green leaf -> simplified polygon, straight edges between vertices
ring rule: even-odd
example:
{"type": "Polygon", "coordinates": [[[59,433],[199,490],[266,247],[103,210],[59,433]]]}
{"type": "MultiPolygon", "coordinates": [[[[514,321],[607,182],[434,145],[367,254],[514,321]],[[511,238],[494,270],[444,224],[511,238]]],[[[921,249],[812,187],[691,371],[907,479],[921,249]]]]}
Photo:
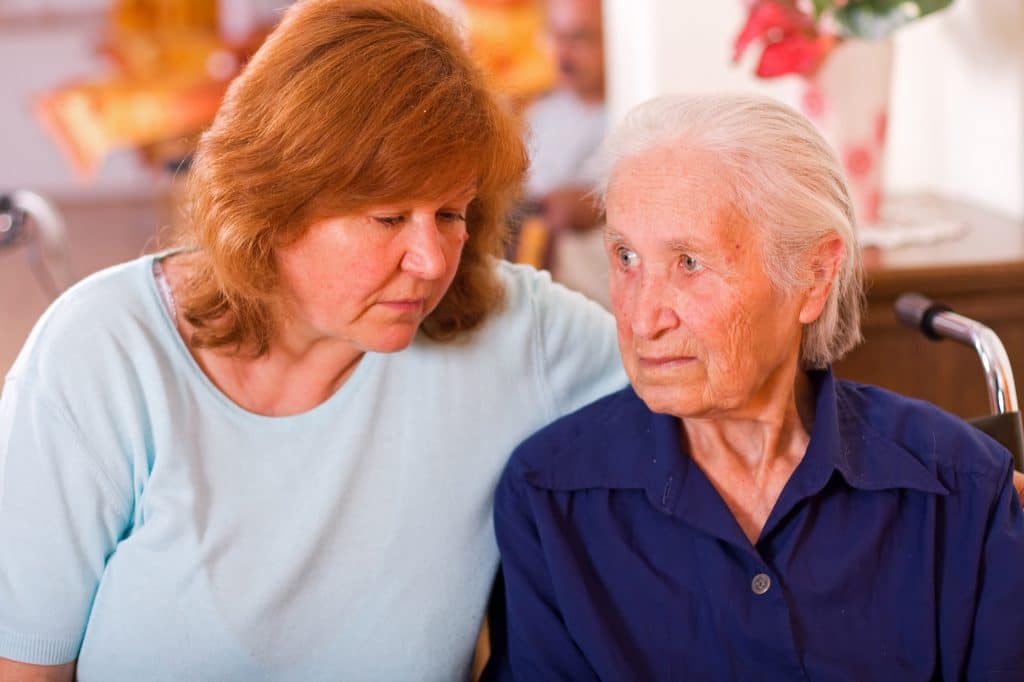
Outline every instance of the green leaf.
{"type": "Polygon", "coordinates": [[[917,0],[914,4],[918,5],[920,9],[920,17],[946,8],[952,4],[953,0],[917,0]]]}
{"type": "Polygon", "coordinates": [[[835,11],[833,15],[843,30],[844,34],[870,40],[885,38],[899,28],[919,18],[949,6],[953,0],[864,0],[860,2],[854,0],[845,6],[835,11]]]}
{"type": "Polygon", "coordinates": [[[825,13],[833,8],[834,4],[833,0],[813,0],[813,6],[815,18],[820,18],[825,13]]]}

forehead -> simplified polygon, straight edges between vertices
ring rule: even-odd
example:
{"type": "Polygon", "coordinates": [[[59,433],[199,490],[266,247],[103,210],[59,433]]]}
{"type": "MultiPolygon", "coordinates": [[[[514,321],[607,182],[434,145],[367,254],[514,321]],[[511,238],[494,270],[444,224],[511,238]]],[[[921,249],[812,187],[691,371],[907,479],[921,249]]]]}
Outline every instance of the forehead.
{"type": "Polygon", "coordinates": [[[719,241],[750,232],[749,227],[732,206],[733,190],[725,175],[723,167],[710,153],[661,149],[656,149],[622,161],[614,168],[608,187],[606,200],[609,229],[630,239],[653,238],[665,240],[719,241]]]}

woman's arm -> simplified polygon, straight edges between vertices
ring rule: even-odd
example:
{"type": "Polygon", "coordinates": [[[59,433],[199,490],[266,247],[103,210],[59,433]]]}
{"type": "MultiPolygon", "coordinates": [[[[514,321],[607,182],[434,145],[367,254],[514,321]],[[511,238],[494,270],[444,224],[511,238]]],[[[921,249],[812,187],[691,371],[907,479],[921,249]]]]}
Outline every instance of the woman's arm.
{"type": "MultiPolygon", "coordinates": [[[[132,484],[128,474],[115,477],[94,452],[102,451],[85,444],[77,420],[58,402],[42,392],[45,386],[33,375],[24,380],[9,378],[0,395],[0,548],[17,548],[0,554],[0,657],[45,666],[60,666],[77,655],[106,561],[130,522],[132,503],[125,489],[132,484]]],[[[19,679],[6,662],[0,680],[19,679]]],[[[47,667],[36,670],[39,679],[66,679],[62,677],[47,677],[47,667]]],[[[35,680],[27,671],[35,669],[20,666],[17,674],[35,680]]],[[[61,360],[51,364],[66,366],[61,360]]]]}
{"type": "Polygon", "coordinates": [[[74,682],[76,661],[59,665],[45,666],[18,662],[0,657],[0,680],[7,682],[74,682]]]}

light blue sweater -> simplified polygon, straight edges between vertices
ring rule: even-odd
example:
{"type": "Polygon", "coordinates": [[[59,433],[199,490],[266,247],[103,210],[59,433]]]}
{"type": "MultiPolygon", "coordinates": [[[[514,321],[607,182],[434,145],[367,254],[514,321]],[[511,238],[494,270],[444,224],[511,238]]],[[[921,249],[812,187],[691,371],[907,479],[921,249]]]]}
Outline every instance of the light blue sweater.
{"type": "Polygon", "coordinates": [[[465,680],[498,558],[491,522],[492,491],[508,455],[521,439],[548,422],[624,384],[610,315],[528,268],[498,264],[508,294],[506,306],[465,342],[439,344],[420,337],[405,352],[365,355],[346,384],[325,403],[299,416],[272,418],[249,413],[228,400],[195,365],[159,297],[149,256],[97,274],[62,296],[40,321],[8,377],[0,401],[0,657],[49,665],[77,658],[80,680],[465,680]]]}

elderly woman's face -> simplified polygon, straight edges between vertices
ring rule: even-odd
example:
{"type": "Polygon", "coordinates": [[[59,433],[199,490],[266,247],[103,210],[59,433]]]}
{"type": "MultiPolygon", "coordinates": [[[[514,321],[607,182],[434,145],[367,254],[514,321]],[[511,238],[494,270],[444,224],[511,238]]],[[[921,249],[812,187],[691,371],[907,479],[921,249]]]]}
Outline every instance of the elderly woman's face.
{"type": "Polygon", "coordinates": [[[463,246],[468,239],[466,215],[474,190],[456,190],[442,200],[375,206],[355,214],[324,219],[314,223],[300,240],[278,251],[277,264],[288,301],[287,324],[291,333],[342,341],[360,351],[395,352],[409,345],[423,320],[434,310],[451,284],[458,269],[463,246]]]}
{"type": "Polygon", "coordinates": [[[774,380],[795,372],[801,336],[800,302],[773,289],[762,267],[760,237],[730,206],[731,191],[711,155],[688,152],[655,150],[619,164],[612,176],[607,195],[608,232],[605,246],[610,265],[610,290],[624,365],[636,392],[652,410],[682,417],[706,417],[755,408],[774,380]]]}

